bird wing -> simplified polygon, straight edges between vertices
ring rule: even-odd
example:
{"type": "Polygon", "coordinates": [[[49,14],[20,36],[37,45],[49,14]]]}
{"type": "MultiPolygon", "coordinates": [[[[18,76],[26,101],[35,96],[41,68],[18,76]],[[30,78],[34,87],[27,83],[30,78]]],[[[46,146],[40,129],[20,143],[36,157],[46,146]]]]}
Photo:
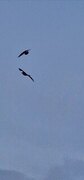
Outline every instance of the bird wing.
{"type": "Polygon", "coordinates": [[[25,55],[25,51],[24,51],[17,57],[21,57],[24,53],[25,55]]]}
{"type": "Polygon", "coordinates": [[[27,75],[34,83],[34,79],[28,74],[27,75]]]}
{"type": "Polygon", "coordinates": [[[24,71],[20,68],[19,69],[20,71],[24,71]]]}

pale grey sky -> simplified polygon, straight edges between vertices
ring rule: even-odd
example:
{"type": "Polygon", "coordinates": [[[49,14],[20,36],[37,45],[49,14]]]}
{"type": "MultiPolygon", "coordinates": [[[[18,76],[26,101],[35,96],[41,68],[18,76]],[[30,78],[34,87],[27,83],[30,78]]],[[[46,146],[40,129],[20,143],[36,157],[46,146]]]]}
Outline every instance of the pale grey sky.
{"type": "MultiPolygon", "coordinates": [[[[4,169],[20,171],[28,176],[39,180],[49,178],[49,171],[51,180],[57,179],[61,173],[62,168],[66,170],[66,160],[68,159],[68,164],[72,162],[73,164],[77,162],[77,166],[81,173],[81,165],[79,169],[78,162],[83,162],[83,168],[84,166],[84,89],[84,1],[36,1],[38,0],[23,1],[17,0],[15,1],[0,1],[0,97],[0,153],[0,169],[4,169]],[[18,68],[21,68],[28,73],[30,73],[35,80],[34,84],[29,78],[25,77],[19,72],[18,68]],[[20,52],[25,49],[31,49],[30,55],[17,58],[20,52]],[[51,175],[55,168],[57,173],[57,166],[59,170],[59,174],[51,175]]],[[[79,180],[84,179],[84,175],[80,173],[79,180]]],[[[74,180],[74,174],[67,179],[74,180]]],[[[61,176],[66,179],[65,174],[61,176]]],[[[70,170],[70,165],[68,172],[72,172],[70,170]]]]}

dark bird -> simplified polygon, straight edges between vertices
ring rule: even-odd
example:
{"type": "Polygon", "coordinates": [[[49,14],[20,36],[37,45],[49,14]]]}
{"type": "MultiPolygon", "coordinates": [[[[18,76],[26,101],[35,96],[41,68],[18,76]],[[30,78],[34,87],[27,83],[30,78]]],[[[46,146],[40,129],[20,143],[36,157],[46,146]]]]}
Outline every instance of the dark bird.
{"type": "Polygon", "coordinates": [[[34,79],[28,74],[20,68],[19,69],[24,76],[28,76],[34,83],[34,79]]]}
{"type": "Polygon", "coordinates": [[[28,50],[24,50],[18,57],[21,57],[23,55],[28,55],[30,50],[32,49],[26,49],[28,50]]]}

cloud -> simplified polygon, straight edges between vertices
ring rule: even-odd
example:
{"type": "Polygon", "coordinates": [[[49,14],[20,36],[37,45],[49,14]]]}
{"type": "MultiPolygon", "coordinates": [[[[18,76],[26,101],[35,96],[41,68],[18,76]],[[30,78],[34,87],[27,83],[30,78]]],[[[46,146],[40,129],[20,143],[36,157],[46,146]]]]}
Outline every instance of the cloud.
{"type": "Polygon", "coordinates": [[[71,180],[80,180],[78,179],[83,180],[84,178],[84,161],[80,160],[76,160],[68,159],[69,160],[65,160],[63,165],[59,165],[54,167],[50,169],[48,174],[46,178],[44,179],[47,180],[68,180],[66,179],[71,180]]]}
{"type": "Polygon", "coordinates": [[[19,172],[15,171],[5,170],[0,170],[0,180],[20,180],[18,179],[23,180],[34,180],[32,178],[28,178],[23,174],[19,172]]]}

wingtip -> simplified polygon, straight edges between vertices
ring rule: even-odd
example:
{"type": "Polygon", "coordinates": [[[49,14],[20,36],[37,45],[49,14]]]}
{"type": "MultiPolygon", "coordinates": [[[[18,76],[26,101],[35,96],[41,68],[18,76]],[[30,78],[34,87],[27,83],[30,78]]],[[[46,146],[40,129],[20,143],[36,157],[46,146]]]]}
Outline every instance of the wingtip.
{"type": "Polygon", "coordinates": [[[21,68],[17,68],[21,71],[23,70],[21,68]]]}
{"type": "Polygon", "coordinates": [[[18,55],[18,59],[20,56],[22,55],[18,55]]]}

